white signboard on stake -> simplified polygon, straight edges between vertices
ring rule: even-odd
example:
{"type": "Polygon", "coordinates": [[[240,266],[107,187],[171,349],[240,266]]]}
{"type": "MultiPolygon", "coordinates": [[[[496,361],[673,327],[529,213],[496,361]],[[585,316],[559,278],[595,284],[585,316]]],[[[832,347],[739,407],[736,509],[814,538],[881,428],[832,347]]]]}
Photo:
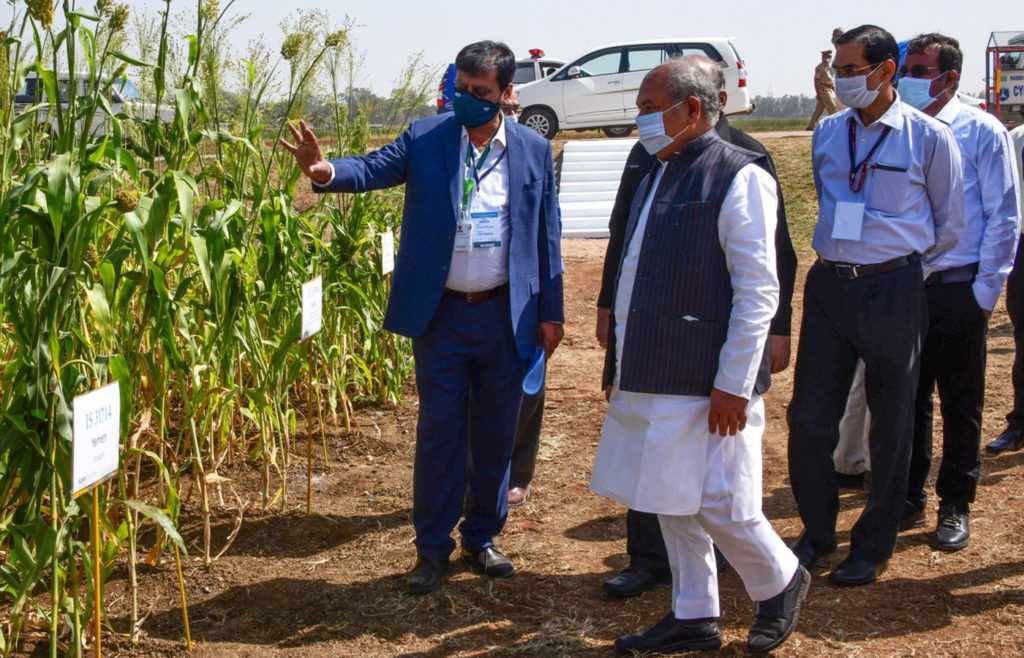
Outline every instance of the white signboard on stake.
{"type": "Polygon", "coordinates": [[[73,401],[73,452],[72,473],[73,495],[77,496],[118,471],[119,465],[120,430],[120,398],[119,383],[114,383],[77,397],[73,401]]]}
{"type": "Polygon", "coordinates": [[[381,266],[383,274],[388,274],[394,270],[394,253],[395,249],[394,244],[394,235],[392,231],[387,231],[381,234],[381,266]]]}
{"type": "Polygon", "coordinates": [[[302,289],[302,332],[301,339],[306,340],[320,331],[322,327],[322,277],[318,277],[303,284],[302,289]]]}

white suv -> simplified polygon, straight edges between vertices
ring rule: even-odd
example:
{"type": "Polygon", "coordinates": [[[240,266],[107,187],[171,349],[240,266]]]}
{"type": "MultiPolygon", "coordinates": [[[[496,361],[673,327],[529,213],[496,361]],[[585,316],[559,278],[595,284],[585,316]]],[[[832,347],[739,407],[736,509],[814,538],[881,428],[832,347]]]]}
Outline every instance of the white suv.
{"type": "Polygon", "coordinates": [[[644,77],[649,70],[673,57],[697,54],[705,55],[718,62],[723,70],[728,98],[725,114],[744,113],[754,110],[747,88],[747,77],[743,62],[730,38],[673,38],[608,45],[595,50],[563,67],[552,75],[517,88],[519,102],[523,110],[519,121],[550,140],[560,129],[602,129],[608,136],[621,137],[629,135],[635,126],[634,120],[638,111],[635,105],[637,91],[644,77]]]}

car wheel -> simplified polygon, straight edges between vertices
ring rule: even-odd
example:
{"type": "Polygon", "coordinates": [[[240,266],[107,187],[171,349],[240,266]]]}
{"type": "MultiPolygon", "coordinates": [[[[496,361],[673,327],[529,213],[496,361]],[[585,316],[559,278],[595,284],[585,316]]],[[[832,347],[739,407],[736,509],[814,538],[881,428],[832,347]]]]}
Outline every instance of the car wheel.
{"type": "Polygon", "coordinates": [[[633,126],[612,126],[603,128],[602,130],[606,136],[613,138],[620,138],[629,136],[633,131],[633,126]]]}
{"type": "Polygon", "coordinates": [[[547,139],[552,139],[558,131],[558,125],[557,120],[553,113],[546,109],[542,108],[529,108],[523,114],[519,120],[520,123],[536,132],[547,139]]]}

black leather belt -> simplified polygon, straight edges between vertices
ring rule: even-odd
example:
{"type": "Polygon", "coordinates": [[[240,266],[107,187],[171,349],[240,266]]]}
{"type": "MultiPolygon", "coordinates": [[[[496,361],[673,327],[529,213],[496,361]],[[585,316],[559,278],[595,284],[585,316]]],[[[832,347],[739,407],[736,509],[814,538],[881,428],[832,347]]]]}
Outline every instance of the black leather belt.
{"type": "Polygon", "coordinates": [[[905,256],[901,256],[884,262],[871,264],[858,264],[830,261],[818,255],[818,263],[835,274],[840,279],[854,279],[870,275],[882,273],[898,269],[919,261],[921,257],[916,253],[905,256]]]}
{"type": "Polygon", "coordinates": [[[927,277],[925,281],[925,286],[930,286],[938,284],[949,284],[969,282],[973,282],[978,271],[979,263],[974,263],[968,265],[960,266],[934,272],[927,277]]]}
{"type": "Polygon", "coordinates": [[[491,289],[477,292],[466,292],[458,291],[445,287],[443,292],[447,296],[457,298],[470,303],[480,303],[494,298],[508,289],[509,285],[507,283],[491,289]]]}

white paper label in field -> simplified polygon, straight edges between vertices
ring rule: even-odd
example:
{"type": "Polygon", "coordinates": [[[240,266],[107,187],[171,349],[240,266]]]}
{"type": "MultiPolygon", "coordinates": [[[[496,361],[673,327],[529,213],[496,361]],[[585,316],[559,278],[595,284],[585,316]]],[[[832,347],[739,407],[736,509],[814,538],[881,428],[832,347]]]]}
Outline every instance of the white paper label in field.
{"type": "Polygon", "coordinates": [[[388,274],[394,270],[394,235],[392,231],[387,231],[381,234],[381,266],[383,274],[388,274]]]}
{"type": "Polygon", "coordinates": [[[120,422],[120,398],[119,383],[114,383],[77,397],[73,401],[73,455],[72,472],[73,492],[76,496],[107,477],[117,472],[119,464],[120,422]]]}
{"type": "Polygon", "coordinates": [[[322,277],[318,277],[303,284],[302,289],[302,340],[306,340],[320,331],[322,327],[322,277]]]}

